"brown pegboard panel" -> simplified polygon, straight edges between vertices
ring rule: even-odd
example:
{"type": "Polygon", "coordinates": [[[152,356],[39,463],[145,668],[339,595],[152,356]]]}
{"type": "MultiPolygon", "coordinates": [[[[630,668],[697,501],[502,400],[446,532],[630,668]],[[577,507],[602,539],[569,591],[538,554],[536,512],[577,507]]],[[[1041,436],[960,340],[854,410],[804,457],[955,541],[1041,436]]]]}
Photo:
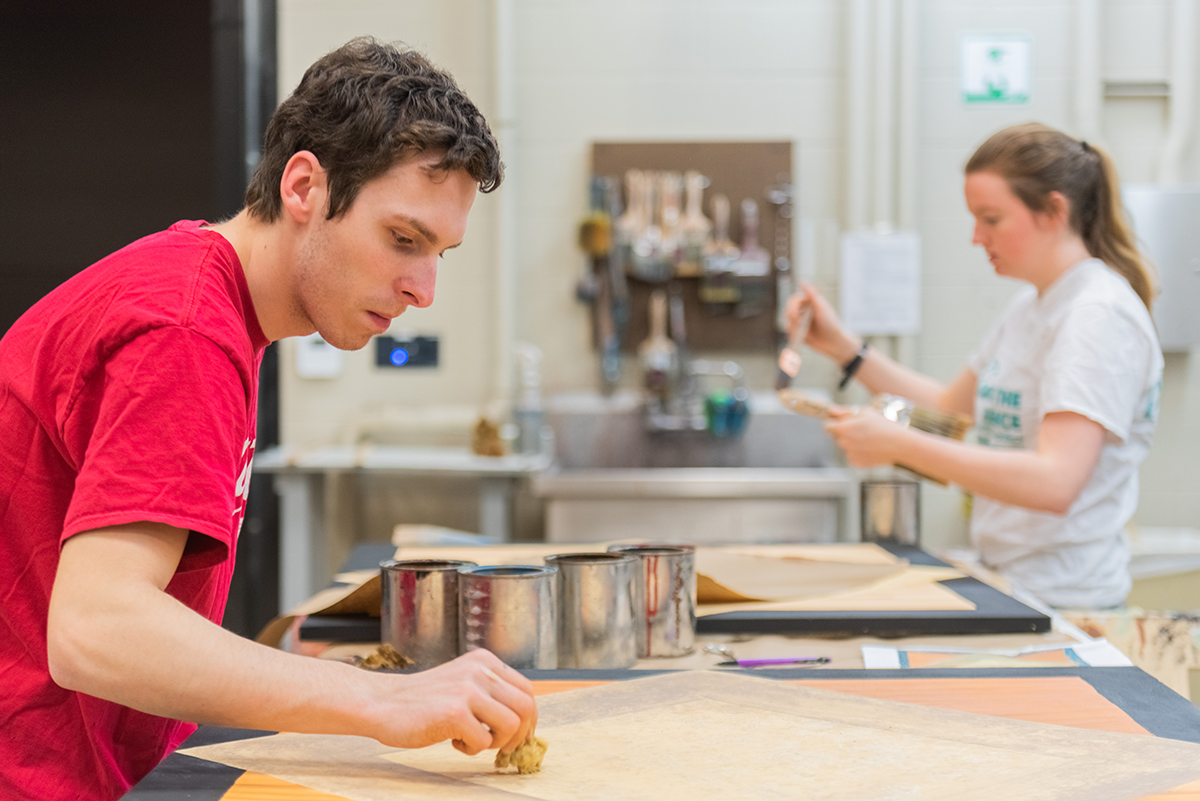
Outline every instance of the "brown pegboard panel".
{"type": "MultiPolygon", "coordinates": [[[[759,205],[760,219],[759,242],[774,258],[775,217],[774,208],[766,199],[767,188],[783,180],[790,181],[792,173],[792,142],[598,142],[593,145],[592,174],[617,177],[624,189],[623,174],[630,169],[685,171],[694,169],[707,176],[711,182],[704,194],[704,213],[712,220],[711,198],[716,194],[726,194],[732,206],[731,239],[741,245],[741,201],[746,198],[754,199],[759,205]]],[[[741,319],[733,314],[711,315],[699,300],[697,278],[678,278],[683,291],[688,345],[692,351],[752,351],[772,353],[779,347],[775,325],[775,282],[772,276],[768,312],[741,319]]],[[[629,276],[631,315],[622,343],[622,350],[633,351],[648,334],[648,308],[650,292],[657,286],[629,276]]]]}

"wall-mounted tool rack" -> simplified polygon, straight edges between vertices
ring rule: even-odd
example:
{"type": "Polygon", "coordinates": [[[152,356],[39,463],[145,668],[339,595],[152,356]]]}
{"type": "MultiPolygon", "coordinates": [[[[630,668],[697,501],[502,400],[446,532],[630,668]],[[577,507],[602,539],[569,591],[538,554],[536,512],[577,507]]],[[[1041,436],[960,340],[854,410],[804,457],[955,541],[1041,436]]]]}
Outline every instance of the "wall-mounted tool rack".
{"type": "MultiPolygon", "coordinates": [[[[594,175],[611,176],[622,182],[627,169],[685,172],[696,169],[711,180],[704,194],[704,214],[712,219],[711,198],[716,194],[726,194],[733,208],[730,236],[736,244],[742,239],[740,204],[745,197],[757,201],[759,208],[759,242],[774,257],[776,237],[776,209],[765,197],[768,187],[792,180],[792,142],[601,142],[593,144],[592,171],[594,175]]],[[[747,351],[773,353],[777,349],[775,273],[770,279],[770,298],[766,312],[743,318],[731,313],[714,315],[699,298],[699,277],[677,277],[684,301],[688,346],[694,351],[747,351]]],[[[648,334],[649,293],[664,284],[650,283],[629,275],[630,319],[621,341],[622,351],[633,351],[648,334]]],[[[788,257],[792,264],[794,246],[790,243],[788,257]]],[[[593,332],[598,329],[593,305],[593,332]]]]}

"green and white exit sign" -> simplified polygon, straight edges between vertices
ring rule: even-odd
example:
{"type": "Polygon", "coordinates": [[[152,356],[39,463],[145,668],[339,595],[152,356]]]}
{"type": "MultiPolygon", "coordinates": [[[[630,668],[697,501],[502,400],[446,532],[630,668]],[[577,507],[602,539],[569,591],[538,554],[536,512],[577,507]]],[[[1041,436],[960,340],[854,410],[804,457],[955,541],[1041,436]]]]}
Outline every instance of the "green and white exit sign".
{"type": "Polygon", "coordinates": [[[1025,104],[1029,102],[1031,90],[1031,68],[1032,40],[1027,34],[974,33],[961,35],[961,89],[963,101],[968,104],[1025,104]]]}

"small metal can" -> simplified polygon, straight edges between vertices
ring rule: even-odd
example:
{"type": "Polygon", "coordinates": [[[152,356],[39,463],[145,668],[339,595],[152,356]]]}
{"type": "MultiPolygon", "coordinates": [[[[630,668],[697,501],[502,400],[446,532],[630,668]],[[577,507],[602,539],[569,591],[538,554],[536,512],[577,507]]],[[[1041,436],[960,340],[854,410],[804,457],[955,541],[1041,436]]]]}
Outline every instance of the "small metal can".
{"type": "Polygon", "coordinates": [[[412,660],[418,669],[426,669],[452,660],[459,655],[458,593],[459,569],[476,563],[456,560],[387,560],[380,563],[382,588],[381,621],[381,641],[394,647],[398,652],[412,660]]]}
{"type": "Polygon", "coordinates": [[[640,561],[640,569],[635,571],[635,616],[637,621],[638,655],[643,658],[684,656],[694,651],[697,586],[695,568],[695,547],[691,545],[639,544],[610,546],[607,551],[636,556],[640,561]]]}
{"type": "Polygon", "coordinates": [[[558,667],[579,669],[630,668],[637,661],[637,641],[635,621],[635,574],[639,565],[636,556],[615,553],[574,553],[546,556],[545,562],[558,568],[557,580],[558,616],[558,667]]]}
{"type": "Polygon", "coordinates": [[[555,566],[502,565],[461,568],[459,579],[459,642],[461,652],[482,648],[490,650],[506,664],[519,669],[555,669],[557,665],[557,648],[555,602],[555,577],[558,571],[555,566]]]}
{"type": "Polygon", "coordinates": [[[916,480],[897,479],[893,480],[866,480],[861,483],[861,516],[862,540],[866,542],[880,542],[920,547],[920,486],[916,480]]]}

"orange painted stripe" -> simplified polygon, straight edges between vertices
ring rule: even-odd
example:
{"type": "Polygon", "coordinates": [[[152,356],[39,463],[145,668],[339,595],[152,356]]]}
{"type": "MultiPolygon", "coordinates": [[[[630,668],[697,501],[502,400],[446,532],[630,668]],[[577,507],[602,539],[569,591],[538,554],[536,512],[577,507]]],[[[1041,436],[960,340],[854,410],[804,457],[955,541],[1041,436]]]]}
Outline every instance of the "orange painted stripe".
{"type": "MultiPolygon", "coordinates": [[[[937,667],[941,663],[961,658],[962,655],[914,651],[907,651],[908,667],[915,669],[937,667]]],[[[1052,663],[1063,666],[1074,666],[1076,663],[1068,657],[1064,650],[1034,653],[1016,657],[1017,661],[1037,663],[1052,663]]]]}
{"type": "Polygon", "coordinates": [[[794,683],[813,688],[835,691],[884,700],[897,701],[1011,719],[1122,733],[1150,734],[1147,730],[1098,692],[1081,677],[1066,676],[1026,678],[929,678],[874,680],[799,680],[794,683]]]}
{"type": "Polygon", "coordinates": [[[567,681],[552,680],[548,681],[533,681],[535,696],[549,695],[562,692],[599,686],[611,683],[610,681],[567,681]]]}
{"type": "Polygon", "coordinates": [[[222,801],[348,801],[344,797],[321,792],[265,774],[245,772],[222,797],[222,801]]]}
{"type": "Polygon", "coordinates": [[[1176,788],[1164,794],[1144,797],[1138,801],[1200,801],[1200,780],[1176,788]]]}
{"type": "MultiPolygon", "coordinates": [[[[954,678],[788,680],[788,683],[884,700],[897,701],[1005,718],[1115,732],[1146,734],[1150,733],[1078,676],[1055,677],[958,679],[954,678]]],[[[538,696],[602,685],[605,681],[534,681],[535,692],[538,696]]]]}

